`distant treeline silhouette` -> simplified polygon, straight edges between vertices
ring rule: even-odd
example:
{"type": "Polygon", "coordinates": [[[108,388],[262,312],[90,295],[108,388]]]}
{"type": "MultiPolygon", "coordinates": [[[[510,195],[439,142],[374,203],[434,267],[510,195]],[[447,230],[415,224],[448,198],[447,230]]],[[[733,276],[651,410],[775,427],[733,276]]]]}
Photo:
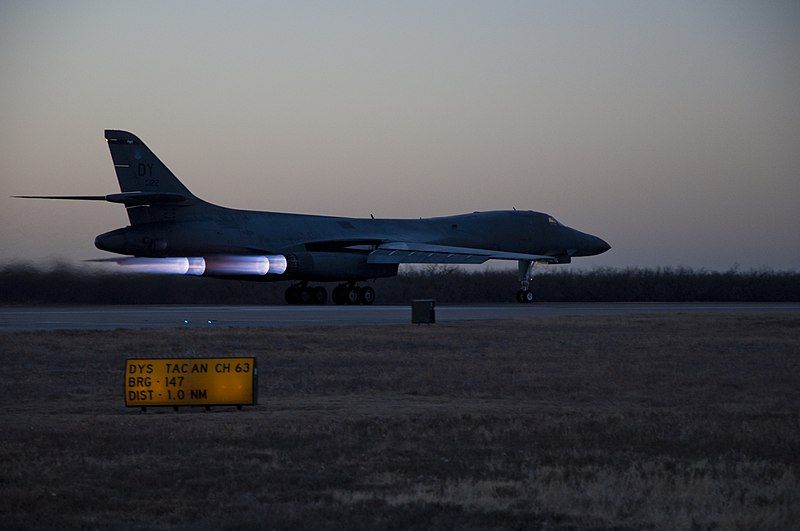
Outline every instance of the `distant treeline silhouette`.
{"type": "MultiPolygon", "coordinates": [[[[236,281],[184,276],[136,275],[81,270],[62,264],[55,264],[45,269],[14,263],[0,267],[0,304],[283,304],[287,282],[269,283],[236,281]]],[[[737,301],[746,302],[769,301],[800,301],[800,272],[762,270],[721,272],[680,268],[646,269],[599,269],[584,271],[542,267],[532,283],[537,302],[638,302],[737,301]]],[[[513,302],[517,286],[516,271],[503,270],[467,271],[454,267],[435,266],[401,273],[398,277],[379,280],[372,284],[377,291],[377,304],[400,304],[418,298],[431,298],[443,303],[513,302]]],[[[327,284],[329,290],[336,284],[327,284]]]]}

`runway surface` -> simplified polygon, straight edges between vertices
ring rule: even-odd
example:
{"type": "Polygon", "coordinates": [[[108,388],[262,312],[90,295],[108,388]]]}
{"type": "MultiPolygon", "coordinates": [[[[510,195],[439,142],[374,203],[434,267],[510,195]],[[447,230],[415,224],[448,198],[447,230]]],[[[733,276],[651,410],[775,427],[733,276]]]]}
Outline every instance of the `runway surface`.
{"type": "MultiPolygon", "coordinates": [[[[138,305],[134,306],[54,306],[0,307],[0,331],[76,329],[157,328],[190,327],[253,327],[400,324],[410,323],[411,306],[159,306],[138,305]]],[[[773,313],[800,312],[800,303],[538,303],[530,305],[511,304],[461,305],[441,305],[436,307],[436,320],[442,322],[543,317],[569,315],[626,315],[656,313],[773,313]]]]}

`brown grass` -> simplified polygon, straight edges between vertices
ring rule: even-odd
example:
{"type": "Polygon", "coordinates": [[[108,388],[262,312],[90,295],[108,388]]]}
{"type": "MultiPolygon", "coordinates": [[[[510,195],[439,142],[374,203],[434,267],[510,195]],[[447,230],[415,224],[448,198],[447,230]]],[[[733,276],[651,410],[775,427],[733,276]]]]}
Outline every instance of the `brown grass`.
{"type": "Polygon", "coordinates": [[[0,335],[0,527],[297,527],[664,527],[787,528],[800,521],[800,316],[675,315],[631,317],[581,317],[414,326],[322,328],[13,333],[0,335]],[[260,405],[240,412],[231,408],[148,411],[147,415],[122,407],[122,368],[125,357],[185,355],[256,355],[260,370],[260,405]]]}

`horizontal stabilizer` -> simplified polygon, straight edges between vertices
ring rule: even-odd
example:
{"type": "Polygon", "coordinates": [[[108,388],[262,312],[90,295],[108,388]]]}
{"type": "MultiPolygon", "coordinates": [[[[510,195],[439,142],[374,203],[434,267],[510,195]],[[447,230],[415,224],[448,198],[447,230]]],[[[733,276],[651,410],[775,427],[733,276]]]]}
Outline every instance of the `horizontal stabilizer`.
{"type": "Polygon", "coordinates": [[[126,192],[107,195],[105,200],[115,203],[121,203],[127,205],[159,204],[172,203],[180,203],[186,201],[188,197],[178,193],[152,192],[145,192],[135,191],[133,192],[126,192]]]}
{"type": "Polygon", "coordinates": [[[146,192],[135,191],[96,196],[35,196],[29,195],[11,196],[17,198],[76,200],[103,201],[121,204],[128,206],[151,204],[157,204],[180,203],[188,199],[185,195],[174,193],[146,192]]]}
{"type": "Polygon", "coordinates": [[[523,260],[549,262],[558,262],[553,256],[507,252],[484,249],[467,248],[418,243],[392,242],[383,244],[368,255],[368,263],[385,264],[417,263],[466,264],[481,264],[490,259],[509,260],[523,260]]]}
{"type": "Polygon", "coordinates": [[[17,198],[49,199],[74,200],[107,201],[106,196],[49,196],[27,195],[16,195],[10,197],[17,198]]]}

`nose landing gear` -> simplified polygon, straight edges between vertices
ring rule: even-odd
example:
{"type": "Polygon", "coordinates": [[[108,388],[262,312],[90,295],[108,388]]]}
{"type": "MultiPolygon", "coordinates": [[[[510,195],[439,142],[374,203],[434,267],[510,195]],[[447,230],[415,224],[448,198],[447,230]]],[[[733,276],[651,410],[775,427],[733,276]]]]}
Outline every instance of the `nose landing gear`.
{"type": "Polygon", "coordinates": [[[534,301],[534,296],[533,292],[528,289],[519,289],[516,296],[517,302],[522,303],[530,303],[534,301]]]}
{"type": "Polygon", "coordinates": [[[535,261],[519,260],[518,265],[520,288],[517,292],[516,299],[518,303],[532,303],[534,300],[534,295],[530,288],[530,282],[532,278],[533,269],[535,265],[535,261]]]}

